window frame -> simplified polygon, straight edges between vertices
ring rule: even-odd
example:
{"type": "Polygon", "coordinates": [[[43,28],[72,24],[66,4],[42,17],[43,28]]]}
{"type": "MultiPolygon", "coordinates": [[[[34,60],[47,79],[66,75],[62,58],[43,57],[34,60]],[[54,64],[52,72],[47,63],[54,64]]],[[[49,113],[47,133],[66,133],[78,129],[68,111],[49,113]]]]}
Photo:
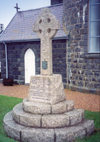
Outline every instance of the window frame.
{"type": "Polygon", "coordinates": [[[91,51],[91,42],[90,44],[91,40],[91,39],[96,38],[100,38],[100,34],[99,36],[95,36],[91,35],[91,24],[93,24],[93,22],[100,22],[100,19],[95,20],[97,19],[92,20],[91,17],[91,10],[92,12],[91,6],[96,5],[100,5],[100,1],[99,3],[92,3],[92,0],[89,0],[89,13],[88,11],[89,15],[89,19],[88,17],[89,21],[89,22],[88,26],[89,24],[88,28],[89,26],[88,31],[88,53],[94,54],[98,54],[99,53],[100,55],[100,51],[95,51],[92,49],[91,51]]]}

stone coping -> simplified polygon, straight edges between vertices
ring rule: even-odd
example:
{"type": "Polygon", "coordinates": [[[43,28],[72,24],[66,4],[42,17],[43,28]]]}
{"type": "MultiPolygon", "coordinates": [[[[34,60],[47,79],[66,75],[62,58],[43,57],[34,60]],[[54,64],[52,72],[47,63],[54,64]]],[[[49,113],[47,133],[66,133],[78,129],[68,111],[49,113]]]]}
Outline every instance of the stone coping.
{"type": "Polygon", "coordinates": [[[65,100],[56,104],[53,105],[49,104],[41,103],[37,102],[33,101],[35,102],[31,101],[33,102],[26,100],[28,99],[24,99],[23,102],[23,107],[24,111],[35,114],[52,114],[50,113],[55,114],[59,114],[63,113],[67,111],[72,111],[70,110],[74,109],[74,102],[71,100],[65,100]]]}
{"type": "Polygon", "coordinates": [[[55,128],[75,125],[81,122],[84,118],[84,110],[82,109],[74,109],[71,111],[61,114],[42,114],[44,115],[34,114],[28,113],[24,111],[23,112],[22,103],[18,104],[13,108],[13,117],[16,122],[22,125],[27,126],[35,127],[46,128],[55,128]]]}

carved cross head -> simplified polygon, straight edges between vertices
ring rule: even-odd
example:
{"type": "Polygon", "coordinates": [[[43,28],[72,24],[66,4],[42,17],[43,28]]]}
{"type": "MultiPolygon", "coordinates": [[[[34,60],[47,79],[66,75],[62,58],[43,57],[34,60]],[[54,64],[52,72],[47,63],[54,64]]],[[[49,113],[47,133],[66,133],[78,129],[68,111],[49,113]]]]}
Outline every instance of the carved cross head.
{"type": "Polygon", "coordinates": [[[59,28],[59,23],[55,16],[51,13],[50,14],[50,10],[46,8],[42,10],[40,16],[39,16],[34,24],[33,29],[34,32],[38,32],[37,33],[40,39],[47,38],[53,38],[54,37],[56,33],[59,28]]]}

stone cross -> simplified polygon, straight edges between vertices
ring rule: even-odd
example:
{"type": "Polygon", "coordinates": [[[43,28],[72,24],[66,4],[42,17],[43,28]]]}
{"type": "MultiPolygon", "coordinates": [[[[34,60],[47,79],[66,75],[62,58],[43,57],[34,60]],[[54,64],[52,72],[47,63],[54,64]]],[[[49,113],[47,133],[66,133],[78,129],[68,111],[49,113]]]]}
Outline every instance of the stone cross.
{"type": "Polygon", "coordinates": [[[55,35],[57,31],[59,28],[59,24],[54,15],[50,13],[49,9],[45,8],[47,9],[44,9],[42,10],[40,15],[36,21],[33,27],[33,31],[36,32],[37,32],[38,35],[41,40],[41,63],[40,61],[41,65],[41,74],[44,75],[52,75],[52,39],[55,35]]]}
{"type": "Polygon", "coordinates": [[[18,3],[15,4],[17,5],[13,8],[16,8],[16,11],[17,13],[20,8],[18,7],[18,3]]]}

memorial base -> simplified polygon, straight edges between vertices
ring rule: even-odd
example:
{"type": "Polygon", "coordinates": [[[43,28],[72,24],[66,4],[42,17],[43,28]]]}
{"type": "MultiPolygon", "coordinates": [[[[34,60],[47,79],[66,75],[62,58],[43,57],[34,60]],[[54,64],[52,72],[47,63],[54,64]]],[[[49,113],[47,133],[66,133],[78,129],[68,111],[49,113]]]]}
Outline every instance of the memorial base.
{"type": "MultiPolygon", "coordinates": [[[[23,142],[56,142],[71,142],[75,140],[77,138],[84,138],[84,137],[89,135],[93,133],[94,129],[94,121],[92,120],[86,120],[82,119],[80,123],[77,117],[76,119],[74,115],[74,118],[72,120],[73,125],[65,126],[57,128],[49,128],[48,126],[44,128],[42,127],[35,127],[29,126],[30,114],[29,115],[29,116],[27,115],[29,119],[25,119],[23,124],[24,125],[20,124],[22,120],[19,121],[19,123],[16,122],[13,117],[13,113],[12,111],[8,113],[7,113],[4,118],[4,128],[7,135],[8,136],[16,140],[23,142]],[[25,122],[26,120],[26,125],[28,126],[25,126],[25,122]],[[74,124],[75,122],[77,122],[77,124],[74,124]]],[[[53,122],[52,122],[49,120],[51,119],[47,120],[53,127],[53,122]]],[[[37,124],[38,120],[37,120],[33,122],[36,124],[37,124]]],[[[59,120],[59,117],[56,117],[55,121],[55,123],[58,118],[59,120]]],[[[62,123],[64,122],[61,119],[62,123]]],[[[32,120],[31,121],[32,123],[32,120]]]]}
{"type": "Polygon", "coordinates": [[[47,76],[38,75],[33,77],[32,76],[31,80],[28,97],[24,99],[22,103],[18,104],[14,107],[12,111],[6,114],[3,121],[4,123],[4,129],[7,135],[12,138],[19,141],[24,142],[66,142],[71,142],[77,138],[82,138],[86,136],[91,134],[94,130],[94,121],[92,120],[85,120],[84,117],[84,110],[82,109],[74,109],[74,102],[72,101],[66,100],[65,96],[64,91],[61,75],[57,75],[47,76]]]}
{"type": "Polygon", "coordinates": [[[65,96],[64,89],[62,81],[62,76],[59,74],[55,74],[51,75],[38,75],[31,77],[31,79],[29,91],[28,100],[32,102],[32,101],[37,102],[49,104],[55,104],[62,101],[66,99],[65,96]]]}

